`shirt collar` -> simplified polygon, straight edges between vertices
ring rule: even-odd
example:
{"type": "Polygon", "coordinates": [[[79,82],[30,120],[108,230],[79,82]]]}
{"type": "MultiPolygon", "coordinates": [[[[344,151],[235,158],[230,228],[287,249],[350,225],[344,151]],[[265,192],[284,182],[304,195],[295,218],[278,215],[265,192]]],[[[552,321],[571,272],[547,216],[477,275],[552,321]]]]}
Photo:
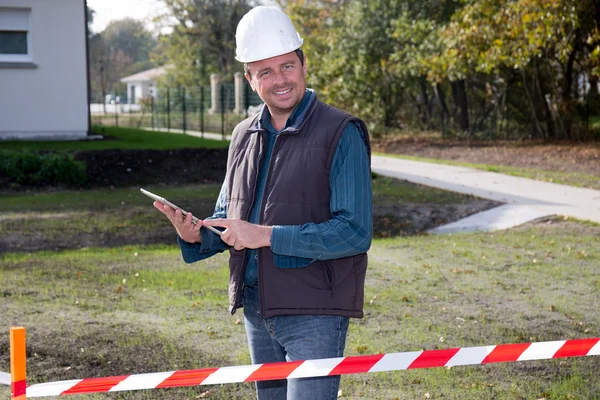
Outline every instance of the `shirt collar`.
{"type": "Polygon", "coordinates": [[[283,130],[278,132],[271,124],[271,116],[267,106],[263,104],[257,118],[252,125],[248,133],[266,129],[269,133],[275,134],[285,131],[293,132],[298,130],[299,126],[303,123],[306,112],[317,98],[315,91],[311,89],[306,89],[305,93],[300,103],[294,110],[286,122],[283,130]]]}

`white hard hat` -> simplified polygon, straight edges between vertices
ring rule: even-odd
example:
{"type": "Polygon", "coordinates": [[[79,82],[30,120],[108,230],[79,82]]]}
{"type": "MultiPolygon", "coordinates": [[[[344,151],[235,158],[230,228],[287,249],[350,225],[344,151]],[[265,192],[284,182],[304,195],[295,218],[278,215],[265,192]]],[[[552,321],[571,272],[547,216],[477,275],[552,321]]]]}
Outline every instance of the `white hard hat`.
{"type": "Polygon", "coordinates": [[[240,21],[237,27],[236,34],[236,61],[247,63],[262,60],[281,55],[294,51],[302,45],[303,41],[290,19],[284,12],[279,9],[274,7],[258,6],[249,11],[240,21]]]}

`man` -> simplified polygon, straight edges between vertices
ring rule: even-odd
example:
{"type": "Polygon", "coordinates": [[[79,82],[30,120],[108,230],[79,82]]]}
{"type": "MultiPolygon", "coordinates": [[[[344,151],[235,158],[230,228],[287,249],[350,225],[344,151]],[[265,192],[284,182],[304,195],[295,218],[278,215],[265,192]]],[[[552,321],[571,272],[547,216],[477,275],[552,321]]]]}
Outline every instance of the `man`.
{"type": "MultiPolygon", "coordinates": [[[[368,132],[362,121],[319,101],[314,91],[305,88],[307,68],[301,48],[302,40],[288,17],[279,9],[261,6],[251,10],[240,21],[236,34],[236,59],[244,63],[246,79],[265,103],[260,112],[240,123],[234,130],[228,156],[227,172],[213,216],[194,225],[189,214],[185,219],[181,213],[159,203],[154,205],[169,218],[177,230],[183,257],[187,263],[202,260],[226,249],[230,250],[229,300],[232,313],[242,306],[252,363],[267,363],[343,356],[350,317],[363,317],[364,286],[367,258],[372,236],[372,196],[370,176],[370,153],[368,132]],[[220,237],[203,226],[225,227],[220,237]]],[[[258,399],[337,399],[340,378],[336,376],[256,382],[258,399]]]]}

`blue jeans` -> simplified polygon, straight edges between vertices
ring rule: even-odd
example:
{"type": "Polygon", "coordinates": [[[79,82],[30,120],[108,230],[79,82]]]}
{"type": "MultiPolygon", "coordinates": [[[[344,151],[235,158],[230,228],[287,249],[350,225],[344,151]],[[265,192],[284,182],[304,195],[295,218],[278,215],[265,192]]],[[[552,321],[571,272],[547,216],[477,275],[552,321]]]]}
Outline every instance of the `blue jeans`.
{"type": "MultiPolygon", "coordinates": [[[[339,357],[343,356],[349,322],[349,318],[340,316],[316,315],[302,315],[280,316],[264,319],[260,316],[258,287],[246,287],[244,291],[243,308],[244,312],[246,333],[248,339],[252,363],[256,364],[339,357]]],[[[336,400],[340,382],[340,376],[303,378],[284,380],[262,381],[256,383],[258,400],[336,400]]]]}

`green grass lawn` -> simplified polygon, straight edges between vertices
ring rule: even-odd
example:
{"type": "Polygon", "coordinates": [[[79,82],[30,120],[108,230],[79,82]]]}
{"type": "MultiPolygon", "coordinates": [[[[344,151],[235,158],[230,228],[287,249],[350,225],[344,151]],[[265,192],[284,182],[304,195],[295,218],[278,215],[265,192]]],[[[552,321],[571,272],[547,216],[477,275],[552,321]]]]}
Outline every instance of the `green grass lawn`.
{"type": "MultiPolygon", "coordinates": [[[[0,200],[0,213],[13,213],[39,211],[51,212],[58,211],[94,211],[112,208],[121,208],[131,206],[147,206],[152,203],[151,199],[141,193],[138,188],[115,188],[111,189],[77,190],[43,191],[30,191],[26,193],[5,193],[0,200]]],[[[380,201],[393,202],[400,198],[403,202],[414,203],[462,203],[469,197],[452,192],[417,185],[374,174],[373,185],[373,196],[380,201]]],[[[170,200],[181,207],[189,208],[197,202],[208,201],[213,207],[221,187],[220,183],[209,185],[194,185],[171,187],[149,185],[145,188],[170,200]]]]}
{"type": "Polygon", "coordinates": [[[95,134],[106,135],[116,138],[112,140],[63,141],[7,141],[1,143],[1,149],[10,150],[66,150],[70,151],[79,150],[129,149],[151,149],[155,150],[166,149],[191,148],[224,148],[228,146],[229,142],[216,140],[204,139],[187,135],[137,129],[133,128],[103,127],[96,126],[92,129],[95,134]]]}
{"type": "Polygon", "coordinates": [[[399,155],[384,153],[373,153],[380,156],[394,157],[417,161],[460,166],[521,177],[537,180],[579,187],[582,187],[600,190],[600,180],[597,176],[580,173],[565,172],[557,171],[549,171],[537,169],[485,164],[471,163],[451,160],[437,159],[405,155],[399,155]]]}
{"type": "MultiPolygon", "coordinates": [[[[140,206],[145,207],[151,206],[153,200],[141,193],[137,188],[126,188],[78,190],[44,191],[4,194],[0,200],[0,213],[18,213],[40,211],[47,212],[70,211],[96,211],[110,209],[121,209],[140,206]]],[[[210,184],[208,185],[196,185],[169,187],[150,185],[143,187],[172,201],[179,206],[188,208],[196,202],[211,202],[213,209],[221,186],[220,184],[210,184]]]]}
{"type": "MultiPolygon", "coordinates": [[[[228,315],[226,255],[221,255],[194,265],[183,264],[177,247],[161,245],[87,249],[60,252],[6,253],[0,261],[2,323],[0,327],[0,371],[8,371],[8,326],[23,325],[28,329],[28,378],[30,383],[103,376],[247,364],[249,360],[241,315],[228,315]]],[[[600,226],[560,220],[549,224],[535,224],[504,232],[384,239],[373,242],[366,286],[365,319],[352,320],[345,354],[349,355],[367,354],[595,337],[600,327],[597,305],[600,300],[600,280],[597,275],[600,244],[600,226]]],[[[342,378],[342,399],[592,399],[600,389],[597,373],[600,357],[580,358],[352,375],[342,378]]],[[[229,385],[80,396],[86,399],[193,399],[209,389],[212,399],[252,399],[253,389],[249,383],[229,385]]],[[[0,387],[0,395],[8,396],[8,388],[0,387]]]]}
{"type": "MultiPolygon", "coordinates": [[[[162,215],[151,208],[151,201],[133,189],[36,193],[0,197],[0,235],[6,238],[18,231],[52,244],[66,238],[106,237],[115,239],[111,248],[86,247],[56,251],[6,252],[0,255],[0,371],[9,371],[9,326],[26,326],[28,337],[28,383],[35,383],[93,377],[248,364],[249,359],[241,313],[230,316],[227,304],[227,257],[223,254],[189,266],[182,261],[172,229],[162,215]],[[128,235],[149,238],[162,226],[168,229],[168,244],[143,245],[125,242],[128,235]]],[[[597,337],[600,330],[600,279],[597,272],[600,259],[600,225],[556,219],[498,232],[438,236],[428,235],[376,239],[370,249],[365,298],[365,319],[352,320],[345,354],[354,355],[597,337]]],[[[600,390],[597,374],[600,357],[581,358],[351,375],[342,378],[342,399],[595,399],[600,390]]],[[[207,397],[217,399],[253,399],[253,384],[224,385],[79,396],[83,399],[185,399],[207,397]]],[[[414,186],[378,176],[374,181],[375,202],[454,203],[466,200],[463,196],[414,186]]],[[[211,210],[219,185],[153,189],[181,205],[211,210]]],[[[9,387],[0,386],[0,398],[9,398],[9,387]]]]}
{"type": "MultiPolygon", "coordinates": [[[[249,364],[242,314],[229,315],[227,299],[227,256],[223,254],[189,266],[182,261],[171,225],[135,187],[84,191],[47,191],[0,195],[0,235],[4,240],[13,236],[42,244],[43,251],[0,252],[0,371],[9,371],[9,327],[26,326],[28,339],[28,383],[249,364]],[[94,247],[99,237],[111,247],[94,247]]],[[[351,322],[345,355],[368,354],[596,337],[600,331],[600,279],[597,272],[600,259],[600,225],[556,218],[501,232],[437,236],[425,235],[376,239],[370,251],[365,298],[365,318],[351,322]]],[[[600,357],[581,358],[351,375],[342,378],[342,399],[598,399],[600,357]]],[[[20,149],[71,150],[115,148],[166,149],[182,147],[226,147],[228,142],[212,141],[181,135],[120,128],[102,128],[119,140],[80,142],[2,142],[2,148],[20,149]]],[[[373,181],[375,204],[458,204],[470,201],[469,197],[378,176],[373,181]]],[[[255,397],[252,383],[78,396],[83,399],[247,399],[255,397]]],[[[211,213],[220,185],[192,185],[180,187],[146,187],[202,217],[211,213]]],[[[9,398],[10,388],[0,385],[0,398],[9,398]]],[[[505,167],[478,166],[506,173],[505,167]]]]}
{"type": "MultiPolygon", "coordinates": [[[[152,201],[136,188],[53,191],[46,191],[4,195],[0,199],[0,249],[13,248],[28,251],[44,249],[60,249],[95,246],[101,243],[105,246],[142,243],[173,243],[173,229],[168,220],[152,207],[152,201]]],[[[438,212],[446,205],[471,207],[471,203],[478,200],[469,196],[416,185],[377,175],[373,182],[375,208],[389,210],[375,215],[374,222],[377,236],[388,235],[396,230],[421,229],[415,226],[411,228],[412,215],[408,219],[399,214],[388,214],[398,207],[399,202],[438,212]]],[[[200,218],[212,215],[221,185],[193,185],[176,187],[148,186],[148,189],[166,198],[200,218]]],[[[449,210],[444,218],[453,217],[456,212],[449,210]]]]}

